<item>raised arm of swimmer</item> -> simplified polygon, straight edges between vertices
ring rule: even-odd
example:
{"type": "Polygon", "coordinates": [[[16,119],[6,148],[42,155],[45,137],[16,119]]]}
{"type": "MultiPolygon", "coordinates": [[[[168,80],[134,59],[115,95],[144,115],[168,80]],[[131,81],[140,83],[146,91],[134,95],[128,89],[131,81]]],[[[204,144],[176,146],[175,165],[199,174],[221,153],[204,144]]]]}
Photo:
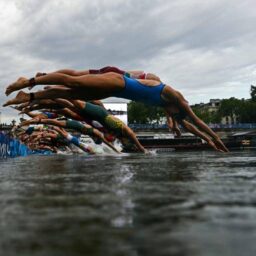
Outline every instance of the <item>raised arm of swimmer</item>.
{"type": "Polygon", "coordinates": [[[214,133],[210,127],[209,127],[197,116],[195,114],[191,108],[186,101],[182,101],[181,104],[183,108],[194,123],[204,132],[213,138],[213,141],[216,147],[222,152],[229,152],[229,151],[223,143],[219,137],[215,132],[214,133]]]}
{"type": "Polygon", "coordinates": [[[208,143],[209,147],[210,146],[217,151],[224,152],[222,149],[217,148],[217,147],[212,140],[203,133],[197,129],[197,128],[187,121],[186,120],[182,120],[181,123],[184,128],[185,129],[195,135],[198,136],[208,143]]]}
{"type": "Polygon", "coordinates": [[[144,153],[147,153],[148,152],[141,144],[138,140],[134,132],[127,126],[126,125],[123,129],[123,133],[127,135],[127,137],[129,137],[135,144],[139,150],[140,151],[144,153]]]}
{"type": "Polygon", "coordinates": [[[176,120],[174,119],[169,115],[168,116],[168,112],[167,114],[166,112],[167,124],[169,128],[173,133],[175,135],[178,137],[182,136],[181,135],[181,132],[178,126],[178,124],[176,120]]]}

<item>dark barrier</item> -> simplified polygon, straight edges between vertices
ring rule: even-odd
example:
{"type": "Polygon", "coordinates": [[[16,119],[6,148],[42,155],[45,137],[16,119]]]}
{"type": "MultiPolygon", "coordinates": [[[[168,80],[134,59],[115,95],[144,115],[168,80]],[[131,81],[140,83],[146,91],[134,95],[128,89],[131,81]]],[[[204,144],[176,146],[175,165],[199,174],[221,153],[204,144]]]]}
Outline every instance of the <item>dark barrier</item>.
{"type": "Polygon", "coordinates": [[[28,154],[32,154],[32,151],[27,148],[27,146],[26,146],[18,141],[18,140],[10,138],[8,135],[3,132],[0,131],[0,156],[1,158],[12,157],[23,156],[27,156],[28,154]]]}

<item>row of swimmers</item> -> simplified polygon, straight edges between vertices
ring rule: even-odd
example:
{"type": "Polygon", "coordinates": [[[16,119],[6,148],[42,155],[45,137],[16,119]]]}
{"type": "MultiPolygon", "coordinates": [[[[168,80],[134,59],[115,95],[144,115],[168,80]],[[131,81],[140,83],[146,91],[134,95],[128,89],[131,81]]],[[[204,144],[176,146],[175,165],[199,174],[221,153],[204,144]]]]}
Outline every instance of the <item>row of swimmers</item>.
{"type": "Polygon", "coordinates": [[[38,73],[33,77],[29,79],[22,77],[15,82],[9,85],[6,89],[7,96],[16,91],[26,88],[32,89],[37,85],[45,85],[44,89],[29,93],[23,91],[19,91],[15,98],[7,101],[4,106],[16,105],[16,109],[30,115],[32,119],[20,125],[27,125],[37,123],[50,124],[60,128],[57,129],[75,129],[100,140],[114,150],[113,145],[107,138],[112,137],[118,138],[125,147],[129,147],[135,151],[143,152],[147,152],[137,139],[135,134],[128,126],[106,111],[100,100],[109,97],[114,97],[123,98],[144,103],[151,106],[158,106],[163,108],[166,113],[168,125],[177,137],[181,135],[179,125],[189,132],[201,138],[205,141],[214,149],[221,152],[229,152],[217,134],[213,131],[195,114],[182,94],[170,86],[162,82],[159,77],[151,73],[146,74],[141,71],[124,71],[115,67],[108,66],[98,70],[91,70],[77,71],[68,69],[64,69],[49,73],[38,73]],[[31,111],[46,109],[51,107],[53,113],[63,115],[71,119],[62,121],[55,119],[44,118],[41,113],[34,113],[31,111]],[[102,131],[94,125],[95,121],[100,124],[102,131]]]}
{"type": "MultiPolygon", "coordinates": [[[[121,143],[123,152],[140,152],[147,153],[146,149],[139,142],[135,134],[126,124],[106,110],[100,101],[86,102],[79,100],[74,100],[56,99],[54,100],[39,100],[32,102],[34,103],[27,102],[15,107],[19,111],[28,115],[31,119],[22,122],[15,131],[18,137],[31,148],[32,144],[34,150],[36,145],[42,149],[42,142],[45,146],[45,138],[48,142],[47,148],[49,149],[50,144],[56,145],[56,142],[65,141],[73,144],[83,150],[89,153],[94,153],[92,147],[88,147],[76,137],[67,132],[67,130],[77,132],[81,134],[90,136],[96,144],[105,144],[115,152],[119,152],[112,143],[117,139],[121,143]],[[44,129],[41,125],[45,125],[46,128],[44,129]],[[23,128],[29,126],[26,130],[23,128]],[[37,112],[40,108],[41,112],[37,112]]],[[[56,151],[56,147],[51,149],[56,151]]]]}

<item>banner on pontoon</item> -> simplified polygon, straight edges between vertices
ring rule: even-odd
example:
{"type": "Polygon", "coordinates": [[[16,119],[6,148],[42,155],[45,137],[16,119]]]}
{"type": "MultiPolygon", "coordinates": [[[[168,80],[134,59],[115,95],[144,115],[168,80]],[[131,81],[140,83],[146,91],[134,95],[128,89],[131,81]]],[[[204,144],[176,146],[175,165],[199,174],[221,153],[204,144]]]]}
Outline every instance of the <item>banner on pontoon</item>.
{"type": "Polygon", "coordinates": [[[0,131],[0,157],[2,158],[11,157],[22,156],[26,156],[30,153],[31,153],[29,149],[23,144],[18,141],[18,140],[11,138],[6,134],[5,133],[0,131]]]}

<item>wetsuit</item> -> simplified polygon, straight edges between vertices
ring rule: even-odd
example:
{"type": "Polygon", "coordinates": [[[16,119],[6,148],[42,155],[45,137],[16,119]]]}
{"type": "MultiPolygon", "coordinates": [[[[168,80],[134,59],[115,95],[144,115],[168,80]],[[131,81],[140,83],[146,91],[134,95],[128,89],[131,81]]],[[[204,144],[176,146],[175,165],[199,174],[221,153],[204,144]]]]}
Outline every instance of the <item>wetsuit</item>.
{"type": "Polygon", "coordinates": [[[136,101],[142,102],[149,105],[161,106],[165,106],[166,102],[162,99],[161,94],[165,85],[163,83],[159,83],[159,85],[155,86],[148,86],[141,83],[138,80],[130,78],[124,76],[125,86],[121,91],[115,92],[112,96],[120,98],[123,98],[136,101]]]}

